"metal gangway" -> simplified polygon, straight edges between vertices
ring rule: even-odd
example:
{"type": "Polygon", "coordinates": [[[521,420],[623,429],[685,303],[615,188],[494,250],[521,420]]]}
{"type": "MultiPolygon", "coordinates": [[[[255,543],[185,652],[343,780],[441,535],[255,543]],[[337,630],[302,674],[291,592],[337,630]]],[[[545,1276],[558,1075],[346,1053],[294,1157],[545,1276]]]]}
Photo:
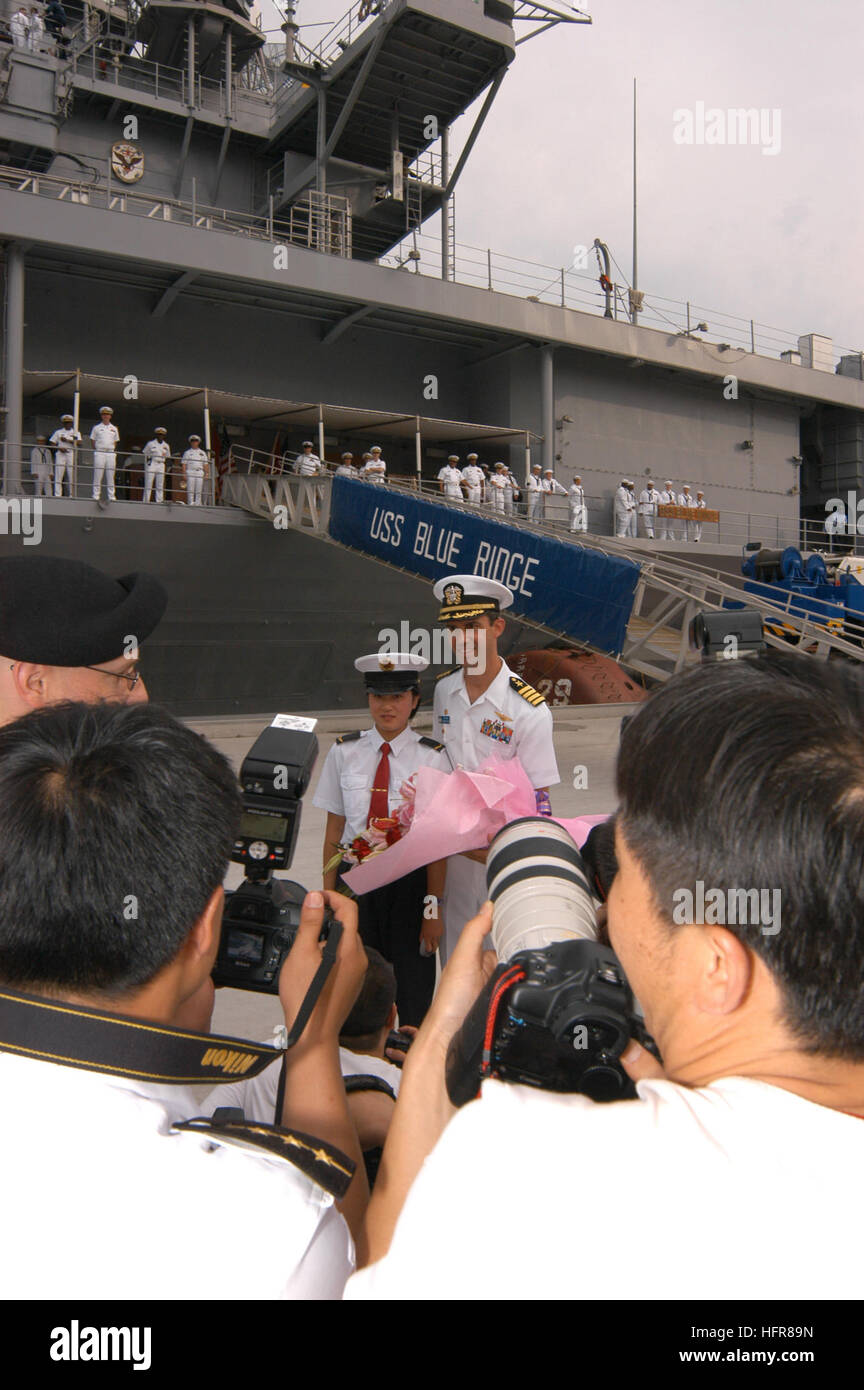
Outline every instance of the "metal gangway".
{"type": "MultiPolygon", "coordinates": [[[[772,601],[745,591],[736,577],[705,565],[654,553],[636,542],[585,533],[569,533],[549,522],[491,513],[486,505],[444,499],[432,483],[417,484],[415,479],[392,478],[377,486],[383,495],[420,497],[446,510],[463,512],[494,521],[513,542],[526,532],[542,534],[617,560],[626,559],[638,566],[639,575],[622,651],[603,653],[617,658],[626,669],[662,682],[693,660],[689,637],[691,620],[699,611],[722,611],[732,602],[756,611],[762,616],[766,645],[787,651],[791,642],[805,655],[823,661],[834,655],[862,660],[864,625],[846,618],[843,636],[826,626],[837,617],[825,603],[825,620],[794,611],[797,595],[789,594],[772,601]]],[[[221,502],[261,517],[280,530],[303,530],[343,549],[329,534],[331,474],[304,479],[288,471],[282,461],[261,451],[243,450],[242,466],[249,471],[228,474],[222,481],[221,502]]],[[[571,647],[589,651],[598,650],[564,630],[552,629],[520,613],[513,619],[571,647]]],[[[368,558],[422,580],[425,576],[371,554],[368,558]]],[[[818,600],[807,600],[818,608],[818,600]]]]}

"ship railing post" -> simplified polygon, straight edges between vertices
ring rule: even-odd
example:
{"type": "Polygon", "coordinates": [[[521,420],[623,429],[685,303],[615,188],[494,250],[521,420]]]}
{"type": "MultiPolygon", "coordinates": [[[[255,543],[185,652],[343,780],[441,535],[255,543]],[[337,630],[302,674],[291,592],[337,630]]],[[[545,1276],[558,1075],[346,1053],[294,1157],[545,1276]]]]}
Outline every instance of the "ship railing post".
{"type": "Polygon", "coordinates": [[[487,288],[491,291],[493,287],[492,278],[492,269],[491,248],[487,248],[487,288]]]}
{"type": "Polygon", "coordinates": [[[750,324],[751,346],[751,353],[755,354],[756,350],[755,341],[755,327],[754,322],[751,318],[750,324]]]}
{"type": "Polygon", "coordinates": [[[272,243],[274,234],[274,201],[272,193],[269,197],[268,230],[268,238],[272,243]]]}
{"type": "Polygon", "coordinates": [[[531,458],[530,435],[527,430],[525,433],[525,488],[527,489],[528,485],[528,481],[531,475],[531,458]]]}
{"type": "Polygon", "coordinates": [[[565,271],[563,266],[560,271],[561,297],[561,306],[566,308],[565,279],[565,271]]]}
{"type": "Polygon", "coordinates": [[[422,449],[421,426],[419,415],[415,417],[415,453],[416,475],[416,484],[418,495],[422,490],[422,449]]]}
{"type": "Polygon", "coordinates": [[[690,304],[689,300],[686,304],[686,331],[689,336],[691,328],[691,323],[690,304]]]}
{"type": "MultiPolygon", "coordinates": [[[[79,367],[76,371],[76,385],[73,400],[73,432],[77,433],[79,429],[80,407],[80,381],[81,373],[79,367]]],[[[77,487],[79,448],[77,441],[73,441],[73,454],[70,487],[70,495],[76,499],[78,495],[77,487]]]]}

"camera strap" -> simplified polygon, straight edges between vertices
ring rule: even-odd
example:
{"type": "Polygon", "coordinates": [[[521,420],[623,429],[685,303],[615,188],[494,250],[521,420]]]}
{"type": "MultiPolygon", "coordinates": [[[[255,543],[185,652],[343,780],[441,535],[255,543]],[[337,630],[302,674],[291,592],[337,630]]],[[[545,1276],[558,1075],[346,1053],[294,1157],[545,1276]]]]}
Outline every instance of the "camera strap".
{"type": "Polygon", "coordinates": [[[221,1035],[202,1034],[114,1014],[76,1004],[50,1000],[3,988],[0,992],[0,1051],[79,1069],[102,1072],[151,1083],[177,1085],[218,1084],[256,1076],[281,1055],[281,1049],[221,1035]]]}
{"type": "Polygon", "coordinates": [[[275,1105],[274,1122],[279,1125],[283,1108],[287,1069],[287,1053],[299,1040],[335,962],[343,930],[342,923],[334,918],[329,923],[327,939],[323,942],[321,962],[309,987],[293,1024],[288,1032],[283,1045],[285,1050],[283,1058],[275,1105]]]}
{"type": "MultiPolygon", "coordinates": [[[[0,1051],[39,1061],[155,1084],[183,1085],[224,1083],[256,1077],[282,1055],[282,1049],[221,1035],[202,1034],[104,1012],[76,1004],[48,1000],[5,988],[0,989],[0,1051]]],[[[218,1145],[232,1144],[285,1159],[338,1199],[345,1195],[355,1169],[354,1161],[334,1146],[302,1132],[235,1119],[236,1112],[223,1112],[211,1118],[204,1117],[173,1123],[172,1130],[197,1132],[218,1145]]],[[[294,1042],[298,1038],[333,964],[318,969],[292,1032],[294,1042]]]]}

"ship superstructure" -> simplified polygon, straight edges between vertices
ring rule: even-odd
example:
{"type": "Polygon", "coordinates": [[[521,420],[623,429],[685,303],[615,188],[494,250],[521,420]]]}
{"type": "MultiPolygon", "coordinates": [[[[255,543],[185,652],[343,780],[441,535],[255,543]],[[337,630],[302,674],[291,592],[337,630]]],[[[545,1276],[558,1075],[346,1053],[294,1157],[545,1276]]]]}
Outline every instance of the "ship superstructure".
{"type": "MultiPolygon", "coordinates": [[[[454,235],[453,195],[502,82],[516,80],[518,42],[555,24],[565,25],[577,67],[583,14],[569,6],[525,0],[361,0],[314,46],[288,8],[282,45],[269,44],[242,0],[95,2],[80,10],[69,4],[67,31],[35,52],[0,41],[0,236],[3,242],[5,495],[26,488],[29,447],[71,409],[85,437],[105,400],[113,406],[125,455],[134,458],[159,422],[177,450],[197,430],[210,449],[283,456],[309,434],[329,460],[383,442],[391,475],[433,480],[450,450],[507,462],[522,478],[531,460],[553,468],[565,488],[578,471],[585,485],[592,533],[608,535],[620,476],[704,487],[721,523],[706,527],[704,549],[729,574],[739,569],[741,543],[797,543],[802,512],[818,519],[828,496],[864,485],[864,358],[813,335],[781,334],[749,320],[631,295],[628,285],[601,285],[590,266],[535,266],[490,248],[463,248],[454,235]],[[458,154],[450,149],[450,128],[468,111],[458,154]]],[[[261,521],[217,506],[198,517],[147,509],[133,485],[113,511],[96,513],[87,501],[90,455],[84,442],[76,497],[44,502],[50,544],[120,571],[156,555],[178,578],[187,644],[216,642],[200,568],[219,589],[221,631],[272,621],[290,646],[300,619],[281,615],[277,574],[302,570],[304,638],[319,643],[321,616],[354,604],[375,568],[297,535],[264,538],[261,521]]],[[[316,678],[339,698],[345,663],[335,636],[325,656],[298,660],[305,707],[314,707],[316,678]]],[[[247,707],[267,663],[260,644],[245,663],[243,688],[218,708],[247,707]]],[[[423,584],[386,580],[389,603],[402,594],[409,618],[425,606],[423,584]]],[[[182,680],[175,701],[193,699],[182,680]]]]}

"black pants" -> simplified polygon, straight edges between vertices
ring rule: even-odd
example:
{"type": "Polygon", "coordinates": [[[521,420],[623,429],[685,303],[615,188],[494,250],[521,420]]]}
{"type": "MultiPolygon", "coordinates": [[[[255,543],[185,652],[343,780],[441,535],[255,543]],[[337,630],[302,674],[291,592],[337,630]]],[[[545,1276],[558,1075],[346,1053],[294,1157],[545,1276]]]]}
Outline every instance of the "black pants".
{"type": "MultiPolygon", "coordinates": [[[[426,868],[422,867],[402,878],[358,897],[360,935],[364,944],[374,948],[393,965],[397,984],[397,1006],[400,1023],[419,1026],[431,1003],[435,982],[435,955],[420,956],[420,937],[427,884],[426,868]]],[[[347,871],[349,866],[343,864],[340,871],[347,871]]]]}

